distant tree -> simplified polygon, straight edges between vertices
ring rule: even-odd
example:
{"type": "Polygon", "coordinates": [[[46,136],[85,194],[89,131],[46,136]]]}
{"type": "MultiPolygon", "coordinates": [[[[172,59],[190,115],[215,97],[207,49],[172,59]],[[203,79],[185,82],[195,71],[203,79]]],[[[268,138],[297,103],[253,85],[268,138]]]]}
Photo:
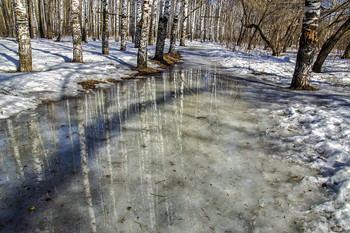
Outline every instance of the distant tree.
{"type": "Polygon", "coordinates": [[[315,54],[316,45],[317,39],[317,35],[318,23],[320,15],[320,11],[321,7],[320,0],[305,0],[305,8],[306,6],[303,22],[302,34],[299,40],[299,47],[296,64],[291,85],[291,89],[307,89],[311,86],[309,84],[311,73],[312,64],[315,54]]]}
{"type": "Polygon", "coordinates": [[[315,72],[320,73],[324,62],[328,56],[329,54],[337,43],[346,32],[350,30],[350,17],[348,17],[347,21],[343,23],[339,29],[324,43],[317,57],[316,61],[313,66],[312,70],[315,72]]]}
{"type": "Polygon", "coordinates": [[[163,54],[164,56],[164,51],[165,41],[166,37],[167,27],[169,16],[170,0],[163,0],[161,3],[159,20],[158,27],[158,33],[156,46],[156,50],[154,59],[159,61],[163,61],[164,59],[163,54]],[[163,6],[164,3],[164,8],[163,6]]]}
{"type": "Polygon", "coordinates": [[[128,14],[127,10],[128,2],[127,0],[122,0],[121,5],[121,48],[120,50],[124,51],[126,50],[127,34],[127,26],[128,14]]]}
{"type": "Polygon", "coordinates": [[[150,4],[148,0],[144,0],[143,3],[142,13],[141,20],[141,26],[140,45],[138,51],[137,63],[137,67],[140,68],[146,68],[147,66],[147,48],[149,35],[149,31],[150,11],[150,4]]]}
{"type": "Polygon", "coordinates": [[[108,55],[109,53],[109,19],[108,4],[108,0],[103,0],[103,23],[102,40],[102,54],[108,55]]]}
{"type": "Polygon", "coordinates": [[[32,59],[31,42],[29,29],[27,13],[26,6],[26,1],[24,0],[13,0],[14,6],[15,15],[17,32],[17,37],[19,48],[18,46],[19,62],[19,71],[22,72],[31,72],[32,70],[32,59]]]}
{"type": "Polygon", "coordinates": [[[59,0],[58,9],[58,32],[57,39],[56,39],[58,42],[62,40],[61,39],[63,31],[63,18],[64,20],[63,11],[63,0],[59,0]]]}
{"type": "Polygon", "coordinates": [[[80,0],[72,0],[71,9],[71,21],[72,27],[73,47],[73,62],[83,62],[82,43],[82,37],[80,19],[80,0]]]}

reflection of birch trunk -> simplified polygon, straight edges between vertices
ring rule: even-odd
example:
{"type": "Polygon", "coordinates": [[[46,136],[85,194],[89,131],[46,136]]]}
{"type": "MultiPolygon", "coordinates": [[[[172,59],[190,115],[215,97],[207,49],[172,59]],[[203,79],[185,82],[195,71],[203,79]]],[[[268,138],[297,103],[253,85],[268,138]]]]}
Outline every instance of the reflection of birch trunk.
{"type": "Polygon", "coordinates": [[[42,181],[44,178],[43,170],[43,166],[42,159],[40,159],[41,155],[41,152],[39,142],[39,133],[38,129],[37,122],[33,121],[34,120],[30,120],[27,122],[28,126],[29,136],[32,148],[33,168],[35,175],[36,173],[37,179],[38,181],[42,181]]]}
{"type": "Polygon", "coordinates": [[[79,140],[79,146],[81,161],[81,166],[83,185],[85,197],[87,202],[90,220],[89,223],[90,223],[90,227],[92,232],[97,232],[96,229],[96,220],[94,211],[93,206],[91,193],[89,180],[88,153],[86,139],[85,127],[84,120],[84,113],[86,113],[86,109],[81,105],[78,105],[77,116],[77,124],[79,140]]]}
{"type": "Polygon", "coordinates": [[[13,150],[13,156],[16,163],[17,169],[17,173],[18,179],[23,179],[24,177],[24,172],[21,160],[17,143],[14,132],[13,128],[13,124],[11,119],[9,119],[8,121],[7,119],[7,124],[9,135],[10,140],[13,150]]]}
{"type": "Polygon", "coordinates": [[[72,131],[70,108],[69,101],[68,99],[66,102],[67,113],[68,125],[69,133],[69,137],[71,145],[71,152],[72,150],[71,157],[71,164],[73,167],[73,171],[76,171],[75,158],[75,152],[72,131]]]}
{"type": "Polygon", "coordinates": [[[141,114],[140,112],[141,118],[141,144],[143,148],[141,148],[141,158],[144,162],[144,169],[142,175],[146,185],[146,196],[149,208],[150,228],[151,232],[155,230],[155,208],[154,198],[152,194],[154,193],[153,189],[152,180],[152,174],[151,155],[149,150],[150,144],[150,133],[149,124],[147,118],[148,114],[147,107],[146,102],[147,104],[148,98],[146,85],[145,83],[140,93],[141,97],[141,114]]]}

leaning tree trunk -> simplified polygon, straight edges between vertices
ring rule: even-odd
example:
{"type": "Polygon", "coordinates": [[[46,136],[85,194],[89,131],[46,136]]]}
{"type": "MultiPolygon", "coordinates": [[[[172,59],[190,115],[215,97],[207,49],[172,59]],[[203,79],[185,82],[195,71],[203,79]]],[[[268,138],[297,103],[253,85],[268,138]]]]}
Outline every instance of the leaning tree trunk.
{"type": "Polygon", "coordinates": [[[80,0],[72,0],[71,11],[71,18],[73,42],[73,62],[83,62],[82,43],[82,39],[80,19],[79,9],[80,7],[80,0]]]}
{"type": "Polygon", "coordinates": [[[19,48],[18,47],[19,61],[19,71],[22,72],[31,72],[32,70],[32,59],[31,44],[29,28],[26,7],[26,1],[24,0],[15,0],[13,1],[14,7],[16,24],[17,32],[17,37],[19,48]]]}
{"type": "Polygon", "coordinates": [[[313,66],[312,70],[317,73],[320,73],[321,71],[322,66],[329,54],[337,43],[345,33],[346,32],[349,30],[350,30],[350,16],[345,23],[336,31],[336,33],[331,36],[323,45],[317,57],[316,61],[313,66]]]}
{"type": "Polygon", "coordinates": [[[348,40],[348,44],[346,48],[342,57],[342,59],[350,59],[350,43],[348,40]]]}
{"type": "Polygon", "coordinates": [[[108,55],[109,53],[109,21],[108,4],[108,0],[103,0],[103,24],[102,41],[102,54],[108,55]]]}
{"type": "Polygon", "coordinates": [[[303,23],[302,33],[299,42],[299,47],[296,64],[291,85],[290,87],[293,89],[308,89],[311,73],[312,64],[315,54],[316,45],[317,39],[317,34],[318,24],[320,16],[320,9],[321,7],[320,0],[305,0],[305,6],[306,8],[303,23]]]}
{"type": "Polygon", "coordinates": [[[185,46],[185,40],[187,32],[187,23],[188,11],[188,7],[189,3],[188,0],[184,0],[183,5],[183,20],[182,24],[180,42],[180,46],[185,46]]]}
{"type": "Polygon", "coordinates": [[[169,53],[174,53],[175,51],[175,47],[177,36],[177,32],[179,19],[180,7],[180,3],[182,3],[178,0],[176,4],[176,10],[175,8],[173,23],[171,31],[170,45],[169,49],[169,53]]]}
{"type": "Polygon", "coordinates": [[[121,7],[121,42],[121,51],[126,51],[127,33],[127,20],[128,16],[127,9],[128,1],[126,0],[122,0],[121,7]]]}
{"type": "Polygon", "coordinates": [[[164,60],[163,56],[164,52],[165,41],[166,37],[167,27],[169,16],[170,0],[165,0],[164,13],[162,9],[160,10],[162,11],[159,18],[158,31],[158,33],[156,45],[156,50],[154,59],[159,61],[163,61],[164,60]]]}
{"type": "Polygon", "coordinates": [[[149,31],[150,11],[150,5],[148,0],[144,0],[143,3],[143,8],[140,25],[141,24],[140,44],[138,51],[137,63],[137,67],[140,68],[147,68],[147,48],[149,35],[149,31]]]}

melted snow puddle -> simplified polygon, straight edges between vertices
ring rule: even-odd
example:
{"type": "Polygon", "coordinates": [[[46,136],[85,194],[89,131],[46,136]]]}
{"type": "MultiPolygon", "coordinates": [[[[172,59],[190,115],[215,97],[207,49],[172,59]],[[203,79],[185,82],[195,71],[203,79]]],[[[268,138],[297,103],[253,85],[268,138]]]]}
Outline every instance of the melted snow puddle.
{"type": "Polygon", "coordinates": [[[308,178],[315,175],[315,171],[272,156],[280,151],[271,151],[272,143],[265,140],[265,127],[275,123],[241,100],[243,86],[232,79],[218,75],[214,70],[186,69],[165,73],[160,77],[121,83],[108,90],[100,90],[84,97],[45,105],[35,113],[0,122],[0,201],[0,232],[54,232],[110,232],[303,232],[308,223],[316,221],[318,217],[308,210],[325,200],[322,191],[308,178]]]}

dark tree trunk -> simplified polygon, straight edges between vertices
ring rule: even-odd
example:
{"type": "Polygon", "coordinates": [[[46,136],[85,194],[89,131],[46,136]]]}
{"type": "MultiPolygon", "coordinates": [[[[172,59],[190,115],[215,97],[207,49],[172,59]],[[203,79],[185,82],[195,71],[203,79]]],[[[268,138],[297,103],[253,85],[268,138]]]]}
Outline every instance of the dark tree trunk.
{"type": "Polygon", "coordinates": [[[169,14],[170,0],[165,0],[165,4],[163,12],[160,14],[158,28],[158,33],[156,46],[156,50],[154,59],[159,61],[163,61],[164,60],[163,53],[164,55],[165,38],[166,40],[167,27],[169,16],[169,14]]]}
{"type": "Polygon", "coordinates": [[[108,0],[103,0],[103,24],[102,41],[102,54],[107,55],[109,54],[109,21],[108,4],[108,0]]]}
{"type": "Polygon", "coordinates": [[[348,42],[348,44],[346,48],[342,57],[342,59],[350,59],[350,42],[348,42]]]}
{"type": "Polygon", "coordinates": [[[321,71],[322,66],[324,62],[338,41],[339,41],[346,31],[350,30],[350,16],[345,23],[336,31],[336,33],[331,36],[323,45],[317,57],[316,61],[313,66],[312,70],[315,72],[320,73],[321,71]]]}
{"type": "Polygon", "coordinates": [[[319,22],[321,3],[320,5],[320,0],[305,0],[305,4],[306,8],[304,17],[303,22],[302,34],[299,41],[299,47],[296,64],[291,85],[290,87],[293,89],[307,89],[311,86],[309,84],[311,73],[311,68],[315,53],[317,38],[318,20],[319,22]]]}

